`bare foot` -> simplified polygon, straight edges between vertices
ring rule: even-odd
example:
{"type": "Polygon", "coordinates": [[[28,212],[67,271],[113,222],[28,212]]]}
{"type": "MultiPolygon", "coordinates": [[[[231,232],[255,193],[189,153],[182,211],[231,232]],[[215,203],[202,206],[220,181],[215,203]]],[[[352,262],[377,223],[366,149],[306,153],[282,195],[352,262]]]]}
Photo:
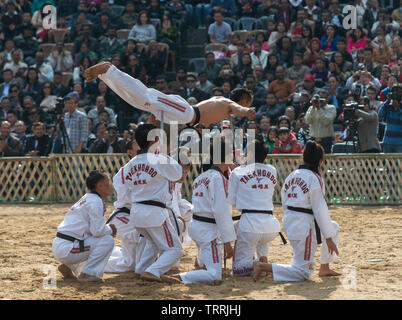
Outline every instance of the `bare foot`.
{"type": "Polygon", "coordinates": [[[162,275],[161,278],[162,282],[168,283],[171,284],[181,284],[182,282],[181,277],[177,274],[175,275],[169,275],[171,276],[166,275],[162,275]]]}
{"type": "Polygon", "coordinates": [[[206,270],[206,266],[205,265],[202,267],[199,265],[198,260],[199,259],[195,258],[194,266],[195,270],[199,270],[202,269],[206,270]]]}
{"type": "Polygon", "coordinates": [[[58,266],[59,273],[60,272],[62,274],[65,279],[72,279],[76,280],[77,278],[73,273],[69,267],[64,264],[62,264],[58,266]]]}
{"type": "Polygon", "coordinates": [[[325,277],[336,276],[340,276],[341,274],[330,269],[326,270],[320,270],[318,274],[320,278],[321,277],[325,277]]]}
{"type": "Polygon", "coordinates": [[[259,258],[260,263],[261,262],[268,263],[268,260],[266,256],[263,256],[259,258]]]}
{"type": "Polygon", "coordinates": [[[253,280],[256,281],[257,281],[257,280],[259,276],[263,271],[261,267],[261,262],[256,262],[256,260],[253,264],[253,280]]]}
{"type": "Polygon", "coordinates": [[[98,75],[101,74],[106,73],[109,68],[112,64],[109,62],[103,61],[105,62],[101,62],[87,69],[86,70],[86,78],[88,82],[89,82],[97,78],[98,75]]]}
{"type": "Polygon", "coordinates": [[[151,281],[162,282],[162,280],[154,275],[150,273],[146,272],[143,272],[140,277],[140,279],[148,281],[151,281]]]}
{"type": "Polygon", "coordinates": [[[103,279],[93,276],[83,273],[81,273],[78,278],[78,281],[89,282],[103,282],[103,279]]]}

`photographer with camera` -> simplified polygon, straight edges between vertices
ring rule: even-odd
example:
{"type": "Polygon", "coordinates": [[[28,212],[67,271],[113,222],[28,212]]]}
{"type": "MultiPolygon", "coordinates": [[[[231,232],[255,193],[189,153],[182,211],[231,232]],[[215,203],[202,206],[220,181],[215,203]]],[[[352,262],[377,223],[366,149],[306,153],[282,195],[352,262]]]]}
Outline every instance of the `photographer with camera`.
{"type": "Polygon", "coordinates": [[[402,153],[402,110],[401,106],[402,88],[402,84],[400,83],[394,85],[388,95],[388,99],[379,109],[378,114],[380,118],[384,118],[386,124],[385,129],[384,137],[382,142],[383,152],[386,153],[402,153]]]}
{"type": "Polygon", "coordinates": [[[357,121],[358,122],[357,126],[359,146],[359,153],[381,153],[381,147],[377,136],[378,120],[378,115],[375,110],[375,106],[370,104],[369,98],[365,97],[363,99],[363,110],[359,108],[354,110],[354,115],[358,118],[357,121]]]}
{"type": "Polygon", "coordinates": [[[337,114],[336,109],[333,105],[328,105],[329,97],[327,90],[321,90],[320,95],[316,94],[313,97],[311,102],[312,104],[307,111],[305,118],[305,122],[310,125],[309,130],[311,136],[311,140],[314,140],[324,148],[326,154],[330,154],[334,136],[333,124],[337,114]]]}

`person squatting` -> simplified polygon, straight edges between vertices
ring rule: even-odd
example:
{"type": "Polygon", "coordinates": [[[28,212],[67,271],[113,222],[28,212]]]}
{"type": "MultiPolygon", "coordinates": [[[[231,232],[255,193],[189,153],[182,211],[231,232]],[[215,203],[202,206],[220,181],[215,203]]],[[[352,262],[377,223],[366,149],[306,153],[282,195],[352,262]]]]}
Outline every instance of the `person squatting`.
{"type": "Polygon", "coordinates": [[[102,281],[103,273],[134,272],[141,280],[161,282],[189,284],[222,280],[222,260],[233,258],[232,269],[233,277],[252,276],[255,282],[262,275],[272,273],[274,281],[301,281],[309,279],[314,270],[314,254],[323,237],[319,276],[336,276],[340,274],[330,269],[329,264],[338,259],[339,225],[330,219],[325,197],[325,186],[319,172],[323,162],[325,152],[322,147],[312,140],[304,147],[302,164],[286,178],[281,191],[282,205],[285,211],[283,221],[284,231],[293,249],[293,256],[290,265],[268,263],[269,244],[279,235],[285,245],[287,240],[280,232],[280,224],[274,215],[273,195],[278,179],[275,167],[264,163],[268,153],[268,146],[258,137],[247,145],[244,164],[236,165],[232,163],[233,151],[224,138],[210,147],[209,162],[204,160],[201,173],[193,182],[191,203],[181,197],[181,186],[189,171],[189,158],[182,162],[157,152],[158,136],[152,142],[147,139],[149,132],[157,128],[152,124],[141,124],[135,132],[135,142],[139,149],[111,180],[103,171],[92,171],[87,178],[87,186],[90,191],[68,210],[63,222],[59,225],[57,235],[53,242],[53,255],[61,263],[58,269],[64,277],[81,281],[102,281]],[[184,255],[183,244],[189,244],[192,239],[197,244],[198,252],[194,265],[195,270],[180,272],[180,258],[184,255]],[[103,200],[112,193],[112,186],[116,191],[115,211],[104,221],[105,207],[103,200]],[[216,144],[220,150],[220,159],[216,160],[213,154],[216,144]],[[232,217],[232,204],[241,212],[240,216],[232,217]],[[119,236],[121,246],[114,246],[113,236],[119,236]]]}

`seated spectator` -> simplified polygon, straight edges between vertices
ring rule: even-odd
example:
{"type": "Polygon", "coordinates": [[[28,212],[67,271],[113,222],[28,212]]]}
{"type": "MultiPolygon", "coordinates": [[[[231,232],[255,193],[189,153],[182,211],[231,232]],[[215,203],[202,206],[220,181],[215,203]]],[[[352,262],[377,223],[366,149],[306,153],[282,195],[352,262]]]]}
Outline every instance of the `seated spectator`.
{"type": "Polygon", "coordinates": [[[18,26],[21,25],[22,21],[21,15],[16,11],[15,3],[11,1],[6,4],[5,13],[2,17],[1,19],[2,27],[2,32],[4,36],[4,39],[11,39],[18,35],[18,26]]]}
{"type": "Polygon", "coordinates": [[[307,0],[305,1],[306,5],[304,8],[309,16],[307,17],[315,21],[319,19],[319,17],[321,14],[321,8],[315,5],[315,0],[307,0]]]}
{"type": "MultiPolygon", "coordinates": [[[[51,3],[41,1],[42,4],[40,8],[34,9],[34,5],[32,8],[32,17],[31,22],[36,28],[36,37],[40,42],[44,43],[48,42],[48,36],[49,30],[48,28],[44,28],[44,22],[43,20],[46,16],[43,12],[44,7],[51,3]]],[[[52,4],[54,5],[54,1],[52,0],[52,4]]]]}
{"type": "Polygon", "coordinates": [[[289,68],[293,63],[293,52],[294,52],[291,40],[291,38],[287,36],[283,36],[277,43],[277,45],[273,53],[276,54],[279,60],[279,65],[281,65],[287,68],[289,68]]]}
{"type": "Polygon", "coordinates": [[[7,97],[10,95],[10,87],[12,83],[13,75],[12,70],[8,69],[4,69],[2,73],[2,77],[3,81],[4,82],[0,83],[0,99],[7,97]]]}
{"type": "Polygon", "coordinates": [[[92,34],[94,38],[98,39],[98,41],[102,41],[108,37],[108,32],[111,25],[110,18],[110,13],[107,11],[103,11],[101,12],[100,13],[100,23],[95,24],[95,25],[92,31],[92,34]]]}
{"type": "Polygon", "coordinates": [[[213,96],[224,96],[224,92],[223,92],[222,88],[216,87],[213,89],[213,96]]]}
{"type": "Polygon", "coordinates": [[[199,74],[197,84],[196,82],[196,87],[200,90],[204,92],[205,92],[211,96],[213,88],[215,87],[214,85],[210,80],[209,82],[207,74],[205,71],[201,71],[199,74]]]}
{"type": "Polygon", "coordinates": [[[231,26],[227,23],[223,21],[223,15],[220,11],[216,11],[214,14],[214,20],[215,22],[211,24],[208,28],[208,33],[210,42],[213,43],[220,43],[229,44],[230,39],[232,32],[231,26]]]}
{"type": "Polygon", "coordinates": [[[117,38],[116,28],[114,25],[110,25],[109,29],[108,30],[107,37],[100,41],[99,47],[99,51],[100,59],[108,59],[114,55],[115,54],[121,55],[122,54],[124,49],[123,44],[121,40],[117,38]]]}
{"type": "Polygon", "coordinates": [[[293,80],[296,86],[296,87],[302,84],[303,81],[305,76],[310,73],[310,68],[303,64],[303,54],[298,52],[296,52],[293,57],[293,66],[288,69],[287,72],[287,77],[292,80],[293,80]]]}
{"type": "Polygon", "coordinates": [[[106,132],[106,126],[104,123],[100,122],[95,126],[94,127],[95,135],[91,134],[89,135],[86,147],[88,153],[97,153],[96,151],[98,150],[101,145],[105,144],[106,132]]]}
{"type": "Polygon", "coordinates": [[[88,46],[85,42],[83,42],[80,49],[80,52],[75,54],[74,62],[74,66],[76,67],[80,66],[82,59],[86,58],[90,59],[89,60],[90,65],[94,65],[97,61],[98,58],[96,53],[90,50],[88,46]]]}
{"type": "Polygon", "coordinates": [[[234,0],[211,0],[210,4],[209,9],[210,10],[209,15],[213,17],[214,13],[219,12],[225,16],[226,17],[231,17],[235,15],[237,11],[237,9],[236,4],[234,0]]]}
{"type": "Polygon", "coordinates": [[[118,129],[116,125],[114,124],[108,124],[106,132],[104,138],[96,144],[95,145],[96,141],[95,141],[92,149],[90,146],[90,152],[93,153],[124,153],[125,151],[125,144],[123,139],[118,136],[118,129]]]}
{"type": "Polygon", "coordinates": [[[1,98],[0,109],[0,120],[6,120],[8,112],[12,110],[12,105],[11,101],[9,97],[5,96],[6,97],[1,98]]]}
{"type": "Polygon", "coordinates": [[[228,49],[226,52],[226,57],[230,57],[235,54],[236,54],[238,49],[237,47],[240,42],[241,42],[239,34],[235,33],[233,33],[231,37],[231,40],[229,46],[228,44],[228,49]]]}
{"type": "Polygon", "coordinates": [[[295,133],[291,133],[290,129],[285,127],[280,127],[278,131],[278,140],[275,142],[275,146],[273,148],[273,154],[301,154],[302,152],[302,147],[298,142],[294,134],[295,133]]]}
{"type": "Polygon", "coordinates": [[[139,14],[137,22],[133,27],[130,32],[128,38],[136,40],[138,42],[142,43],[147,44],[152,40],[156,40],[156,30],[154,26],[151,22],[149,18],[149,15],[147,11],[141,11],[139,14]]]}
{"type": "Polygon", "coordinates": [[[45,112],[54,112],[58,97],[52,93],[52,89],[51,82],[45,82],[42,87],[40,96],[41,95],[39,107],[45,112]]]}
{"type": "MultiPolygon", "coordinates": [[[[74,67],[73,76],[73,82],[79,82],[84,83],[86,80],[85,74],[85,70],[91,66],[93,65],[88,57],[89,56],[83,56],[80,61],[78,66],[76,66],[74,67]]],[[[88,84],[89,86],[91,85],[89,84],[88,84]]]]}
{"type": "Polygon", "coordinates": [[[387,100],[390,90],[394,85],[398,83],[398,75],[396,74],[391,74],[388,78],[387,86],[380,92],[380,100],[381,102],[385,102],[387,100]]]}
{"type": "Polygon", "coordinates": [[[278,130],[275,126],[271,126],[269,130],[268,131],[268,135],[267,139],[264,139],[265,144],[267,145],[269,149],[268,154],[272,154],[273,153],[273,149],[277,141],[279,145],[278,136],[278,130]]]}
{"type": "Polygon", "coordinates": [[[279,103],[283,105],[285,105],[289,99],[293,97],[296,88],[294,82],[290,79],[285,77],[285,70],[282,66],[278,66],[276,69],[275,76],[276,74],[276,80],[271,83],[269,87],[268,92],[274,93],[277,98],[279,103]]]}
{"type": "Polygon", "coordinates": [[[149,77],[148,80],[152,85],[155,81],[157,76],[161,71],[161,67],[165,70],[166,60],[167,54],[166,49],[163,50],[159,48],[158,43],[154,40],[149,41],[148,50],[144,51],[143,57],[144,65],[146,66],[147,76],[149,77]]]}
{"type": "Polygon", "coordinates": [[[25,124],[22,120],[18,120],[15,124],[13,128],[12,127],[12,131],[16,136],[22,143],[25,141],[26,137],[26,129],[27,129],[25,124]]]}
{"type": "Polygon", "coordinates": [[[339,37],[337,34],[337,27],[334,25],[328,25],[325,34],[321,39],[321,41],[322,49],[326,52],[332,52],[337,50],[337,42],[339,37]]]}
{"type": "Polygon", "coordinates": [[[230,58],[230,62],[232,69],[235,69],[241,62],[242,56],[244,52],[248,52],[248,48],[246,46],[244,42],[238,42],[237,45],[237,49],[236,53],[231,54],[230,58]]]}
{"type": "Polygon", "coordinates": [[[169,91],[168,86],[167,75],[161,74],[156,77],[156,83],[155,87],[157,90],[166,94],[173,94],[169,91]]]}
{"type": "Polygon", "coordinates": [[[279,21],[276,26],[276,28],[274,32],[273,30],[270,34],[268,41],[268,46],[271,52],[276,49],[278,40],[287,35],[288,33],[286,25],[286,23],[282,21],[279,21]]]}
{"type": "Polygon", "coordinates": [[[74,42],[73,52],[74,56],[78,53],[80,52],[83,43],[85,43],[88,49],[88,51],[97,52],[98,52],[98,46],[99,44],[97,39],[91,36],[92,26],[89,24],[84,24],[82,27],[82,34],[75,39],[74,42]]]}
{"type": "MultiPolygon", "coordinates": [[[[108,0],[101,0],[100,2],[99,9],[95,11],[96,6],[93,11],[96,12],[95,16],[93,19],[94,24],[99,24],[101,23],[102,15],[103,12],[107,12],[111,15],[109,17],[110,23],[115,24],[119,23],[120,19],[120,17],[113,13],[112,9],[110,5],[112,2],[108,0]]],[[[117,0],[113,2],[116,4],[117,0]]],[[[122,5],[122,3],[119,4],[122,5]]]]}
{"type": "Polygon", "coordinates": [[[305,113],[301,113],[298,118],[296,122],[296,126],[295,131],[297,131],[296,136],[298,142],[303,148],[305,145],[310,139],[311,138],[309,132],[309,126],[305,121],[305,113]]]}
{"type": "Polygon", "coordinates": [[[358,71],[350,77],[348,79],[345,86],[352,92],[354,93],[356,89],[357,86],[360,92],[357,98],[363,98],[367,93],[367,89],[371,86],[372,86],[378,90],[380,89],[381,85],[378,79],[374,77],[368,72],[363,70],[364,71],[358,71]]]}
{"type": "Polygon", "coordinates": [[[26,63],[22,62],[22,51],[19,49],[15,49],[12,53],[12,61],[5,63],[3,70],[9,69],[13,72],[13,76],[16,78],[21,78],[25,76],[26,71],[28,67],[26,63]]]}
{"type": "Polygon", "coordinates": [[[185,89],[177,93],[182,97],[187,100],[188,98],[193,97],[199,102],[200,102],[209,98],[209,94],[206,93],[196,88],[196,84],[197,80],[195,76],[192,74],[188,74],[186,80],[186,84],[185,89]]]}
{"type": "Polygon", "coordinates": [[[292,106],[287,106],[285,110],[284,116],[287,116],[289,118],[290,124],[290,129],[294,131],[296,126],[296,115],[295,108],[292,106]]]}
{"type": "Polygon", "coordinates": [[[23,110],[22,107],[22,94],[19,85],[16,83],[10,85],[9,94],[9,96],[8,96],[12,104],[12,108],[17,112],[18,116],[19,119],[20,117],[21,119],[23,110]]]}
{"type": "Polygon", "coordinates": [[[252,0],[239,0],[238,2],[239,8],[238,13],[239,11],[239,16],[253,17],[257,17],[257,7],[260,1],[252,0]]]}
{"type": "Polygon", "coordinates": [[[356,54],[357,50],[362,48],[366,48],[367,44],[367,39],[368,39],[365,33],[361,27],[357,26],[357,28],[353,30],[350,34],[348,38],[347,51],[352,54],[356,54]]]}
{"type": "Polygon", "coordinates": [[[32,126],[32,134],[28,135],[25,140],[23,149],[22,154],[26,156],[31,156],[35,157],[40,156],[48,156],[51,151],[52,145],[52,140],[46,133],[46,128],[44,123],[40,122],[35,122],[32,126]]]}
{"type": "Polygon", "coordinates": [[[13,131],[14,126],[17,121],[18,121],[18,117],[17,113],[13,110],[12,109],[7,112],[6,120],[9,122],[10,122],[12,130],[13,131]]]}
{"type": "Polygon", "coordinates": [[[61,71],[55,71],[54,74],[54,78],[52,84],[52,93],[58,97],[63,97],[69,92],[69,88],[63,85],[62,79],[63,81],[63,76],[61,71]]]}
{"type": "Polygon", "coordinates": [[[84,90],[83,87],[82,83],[79,82],[75,83],[74,83],[72,90],[78,94],[78,110],[82,112],[86,112],[89,108],[89,107],[91,100],[91,95],[87,93],[87,90],[84,90]]]}
{"type": "Polygon", "coordinates": [[[159,0],[150,0],[149,5],[147,8],[147,10],[149,14],[151,19],[153,18],[163,20],[163,16],[164,12],[162,5],[161,5],[159,0]]]}
{"type": "Polygon", "coordinates": [[[268,58],[268,60],[266,68],[265,67],[264,72],[265,76],[270,83],[275,80],[275,71],[276,69],[279,65],[279,60],[275,53],[271,53],[268,58]]]}
{"type": "Polygon", "coordinates": [[[368,72],[369,72],[376,78],[380,78],[381,74],[381,66],[373,62],[373,49],[370,47],[366,47],[364,50],[364,64],[368,72]]]}
{"type": "Polygon", "coordinates": [[[313,38],[310,43],[309,47],[307,47],[304,56],[303,60],[304,64],[305,64],[311,68],[315,65],[316,58],[320,57],[324,59],[326,58],[325,53],[322,49],[320,40],[317,38],[313,38]]]}
{"type": "MultiPolygon", "coordinates": [[[[336,45],[337,51],[335,52],[338,52],[342,54],[344,62],[345,61],[347,61],[353,64],[353,58],[351,54],[347,51],[347,46],[346,39],[343,37],[339,37],[336,45]]],[[[333,62],[334,62],[334,54],[332,54],[331,57],[330,61],[333,62]]]]}
{"type": "Polygon", "coordinates": [[[134,1],[131,1],[131,0],[126,2],[125,6],[125,10],[120,18],[121,22],[120,27],[122,29],[131,29],[135,24],[138,18],[138,14],[135,7],[134,1]]]}
{"type": "Polygon", "coordinates": [[[142,55],[143,51],[142,47],[141,50],[137,45],[137,41],[136,41],[133,39],[129,39],[125,42],[123,51],[121,56],[122,58],[122,62],[123,66],[128,66],[129,62],[129,57],[131,54],[135,54],[140,60],[141,63],[142,61],[142,55]]]}
{"type": "Polygon", "coordinates": [[[253,70],[252,69],[252,62],[250,53],[246,52],[242,54],[241,63],[242,64],[237,65],[237,66],[233,71],[240,82],[241,83],[245,81],[248,74],[252,74],[253,70]]]}
{"type": "MultiPolygon", "coordinates": [[[[205,56],[206,58],[206,66],[204,70],[202,70],[206,72],[208,76],[208,80],[214,83],[217,81],[221,67],[220,66],[215,60],[215,56],[213,52],[207,52],[205,56]]],[[[251,57],[249,63],[249,67],[251,70],[251,57]]]]}
{"type": "Polygon", "coordinates": [[[258,131],[258,135],[259,135],[264,139],[262,140],[267,141],[268,139],[269,134],[269,130],[271,126],[271,120],[267,115],[263,115],[259,120],[258,131]]]}
{"type": "Polygon", "coordinates": [[[32,24],[30,23],[28,24],[23,24],[21,30],[22,28],[22,34],[19,35],[14,38],[15,43],[17,48],[21,49],[24,57],[28,64],[30,64],[34,57],[38,49],[38,43],[37,39],[33,36],[34,32],[34,28],[32,24]]]}
{"type": "Polygon", "coordinates": [[[38,72],[36,68],[32,67],[31,66],[28,70],[26,78],[23,86],[23,90],[22,90],[24,95],[29,95],[36,98],[38,101],[41,89],[41,85],[39,81],[38,72]]]}
{"type": "Polygon", "coordinates": [[[20,140],[15,134],[11,132],[11,124],[7,121],[5,120],[0,122],[0,156],[3,157],[7,157],[20,156],[23,145],[23,144],[20,140]]]}
{"type": "Polygon", "coordinates": [[[255,42],[254,45],[254,52],[251,53],[252,66],[252,70],[258,64],[265,68],[267,64],[268,56],[269,55],[268,51],[262,50],[262,43],[260,42],[255,42]]]}
{"type": "Polygon", "coordinates": [[[52,66],[45,60],[44,53],[40,51],[35,54],[35,64],[31,66],[37,69],[39,78],[38,79],[41,84],[47,81],[53,82],[54,72],[52,66]]]}
{"type": "Polygon", "coordinates": [[[315,67],[311,69],[311,73],[314,77],[316,85],[320,87],[324,86],[325,82],[326,84],[328,80],[328,71],[325,64],[325,60],[324,60],[321,58],[317,58],[315,67]]]}
{"type": "Polygon", "coordinates": [[[88,112],[88,118],[90,118],[93,120],[93,124],[95,127],[98,122],[98,116],[100,112],[106,110],[109,114],[110,120],[112,123],[116,123],[116,117],[114,112],[112,108],[106,107],[106,101],[104,97],[102,96],[97,96],[95,106],[95,108],[94,108],[88,112]]]}
{"type": "Polygon", "coordinates": [[[347,89],[341,86],[339,81],[337,77],[333,76],[330,76],[328,80],[328,87],[324,88],[329,92],[329,104],[334,105],[337,111],[337,115],[339,115],[343,108],[342,107],[344,99],[347,97],[348,91],[347,89]]]}
{"type": "Polygon", "coordinates": [[[302,31],[301,38],[296,42],[298,43],[294,43],[294,48],[296,52],[304,52],[309,45],[313,37],[313,32],[311,26],[307,25],[303,25],[302,27],[302,31]]]}
{"type": "Polygon", "coordinates": [[[130,54],[128,59],[129,63],[124,69],[124,72],[146,84],[147,82],[147,76],[145,67],[141,63],[139,58],[138,55],[134,54],[130,54]]]}
{"type": "Polygon", "coordinates": [[[231,68],[229,63],[222,63],[220,71],[217,79],[215,82],[216,85],[221,86],[225,82],[229,82],[231,88],[235,88],[239,82],[239,80],[231,68]]]}
{"type": "Polygon", "coordinates": [[[400,9],[402,6],[402,1],[400,0],[400,3],[399,8],[397,8],[392,11],[392,15],[391,15],[393,20],[394,20],[401,25],[402,23],[402,10],[400,9]]]}
{"type": "Polygon", "coordinates": [[[232,90],[232,88],[230,82],[226,81],[222,84],[221,88],[223,92],[223,96],[227,98],[230,98],[230,94],[232,90]]]}
{"type": "Polygon", "coordinates": [[[296,90],[297,93],[302,93],[300,92],[305,91],[310,95],[308,96],[313,96],[314,94],[318,93],[319,90],[315,85],[314,75],[309,74],[305,76],[302,84],[297,87],[296,90]]]}
{"type": "Polygon", "coordinates": [[[266,96],[265,104],[262,105],[257,111],[256,120],[258,121],[261,117],[265,115],[270,118],[272,123],[276,123],[281,114],[283,114],[283,109],[277,102],[277,100],[275,94],[273,93],[268,92],[266,96]]]}
{"type": "Polygon", "coordinates": [[[340,81],[341,83],[345,83],[347,81],[348,77],[352,75],[353,74],[353,70],[352,65],[349,61],[345,61],[342,54],[338,52],[333,53],[334,61],[329,63],[329,72],[328,77],[333,76],[337,77],[340,81]]]}
{"type": "Polygon", "coordinates": [[[257,83],[257,85],[262,85],[260,86],[264,87],[267,91],[269,86],[269,82],[265,77],[264,79],[263,69],[261,65],[257,64],[254,68],[253,73],[257,83]]]}
{"type": "MultiPolygon", "coordinates": [[[[170,16],[167,14],[163,14],[162,22],[160,27],[159,27],[157,36],[158,42],[160,42],[165,43],[169,45],[169,50],[173,52],[174,52],[176,64],[177,63],[179,62],[179,49],[180,37],[180,33],[178,28],[172,24],[172,20],[170,16]]],[[[153,1],[157,1],[159,0],[155,0],[153,1]]]]}
{"type": "Polygon", "coordinates": [[[254,98],[252,104],[253,107],[257,110],[263,105],[266,99],[267,91],[263,86],[257,84],[256,80],[253,74],[248,74],[246,77],[245,85],[247,89],[251,90],[253,93],[254,98]]]}
{"type": "Polygon", "coordinates": [[[257,32],[255,37],[255,41],[253,43],[251,47],[251,51],[254,52],[254,43],[256,42],[260,42],[261,44],[261,49],[267,51],[267,52],[269,51],[268,42],[265,37],[265,36],[264,32],[257,32]]]}
{"type": "Polygon", "coordinates": [[[50,54],[48,58],[49,63],[52,67],[54,72],[58,71],[63,72],[72,72],[73,70],[74,63],[71,52],[65,49],[62,41],[60,41],[56,43],[56,48],[50,54]]]}
{"type": "MultiPolygon", "coordinates": [[[[184,68],[180,67],[179,67],[176,72],[176,80],[174,81],[169,82],[168,86],[168,90],[171,92],[176,93],[185,88],[186,75],[186,71],[184,68]]],[[[207,72],[206,72],[207,74],[209,73],[207,72]]]]}
{"type": "Polygon", "coordinates": [[[12,54],[16,48],[13,39],[6,39],[4,43],[4,50],[0,52],[0,67],[2,71],[4,66],[7,62],[11,62],[12,60],[12,54]]]}

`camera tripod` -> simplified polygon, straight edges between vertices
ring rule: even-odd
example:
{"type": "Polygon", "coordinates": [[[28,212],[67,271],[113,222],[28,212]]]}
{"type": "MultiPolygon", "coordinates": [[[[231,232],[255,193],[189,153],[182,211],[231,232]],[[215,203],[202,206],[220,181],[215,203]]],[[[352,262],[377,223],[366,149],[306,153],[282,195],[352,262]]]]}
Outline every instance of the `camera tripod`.
{"type": "Polygon", "coordinates": [[[347,124],[349,132],[345,140],[344,139],[345,144],[345,148],[347,148],[349,142],[352,142],[354,152],[357,153],[359,152],[359,144],[358,129],[358,125],[360,121],[349,121],[347,124]]]}
{"type": "Polygon", "coordinates": [[[61,132],[62,140],[62,142],[65,148],[65,152],[68,153],[67,151],[69,150],[67,148],[68,146],[73,154],[74,150],[72,149],[71,142],[67,133],[66,130],[64,123],[64,117],[62,114],[58,114],[60,115],[57,115],[57,122],[58,132],[61,132]]]}

